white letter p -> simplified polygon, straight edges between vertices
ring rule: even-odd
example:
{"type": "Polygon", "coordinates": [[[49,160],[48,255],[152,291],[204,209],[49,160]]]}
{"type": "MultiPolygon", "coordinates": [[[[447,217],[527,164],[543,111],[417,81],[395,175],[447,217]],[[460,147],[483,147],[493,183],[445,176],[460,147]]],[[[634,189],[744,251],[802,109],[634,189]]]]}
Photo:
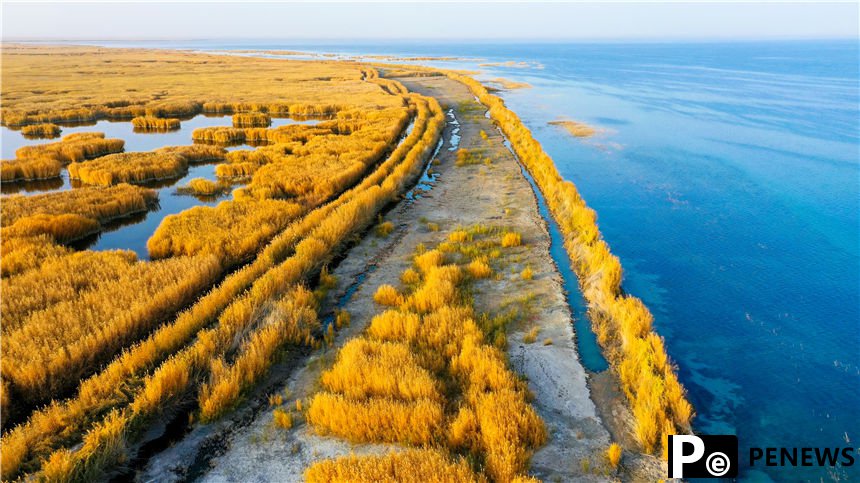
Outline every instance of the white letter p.
{"type": "Polygon", "coordinates": [[[692,463],[697,461],[704,455],[705,449],[705,445],[701,438],[693,435],[671,435],[671,451],[670,456],[672,463],[670,469],[670,478],[683,478],[683,465],[687,463],[692,463]],[[693,452],[688,455],[683,455],[683,449],[684,443],[691,443],[693,446],[693,452]]]}

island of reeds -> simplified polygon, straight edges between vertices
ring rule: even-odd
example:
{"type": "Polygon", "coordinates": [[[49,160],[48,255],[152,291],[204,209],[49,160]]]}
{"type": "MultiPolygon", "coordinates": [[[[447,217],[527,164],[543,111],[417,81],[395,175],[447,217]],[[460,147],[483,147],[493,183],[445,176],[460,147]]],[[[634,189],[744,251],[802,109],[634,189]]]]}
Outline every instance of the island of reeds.
{"type": "Polygon", "coordinates": [[[55,138],[59,136],[61,132],[61,128],[57,125],[52,123],[42,123],[40,124],[33,124],[24,126],[21,128],[21,132],[25,137],[36,138],[55,138]]]}
{"type": "Polygon", "coordinates": [[[175,130],[180,128],[180,120],[176,118],[163,118],[151,116],[139,116],[132,119],[132,124],[135,130],[148,131],[162,131],[175,130]]]}

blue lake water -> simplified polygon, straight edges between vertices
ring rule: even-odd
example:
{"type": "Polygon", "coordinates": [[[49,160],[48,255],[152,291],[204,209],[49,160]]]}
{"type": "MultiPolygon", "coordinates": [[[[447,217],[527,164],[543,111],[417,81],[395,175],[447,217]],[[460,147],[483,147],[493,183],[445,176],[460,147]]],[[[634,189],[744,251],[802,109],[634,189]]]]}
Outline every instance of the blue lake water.
{"type": "MultiPolygon", "coordinates": [[[[709,434],[738,434],[742,446],[843,446],[860,438],[860,329],[858,213],[860,174],[858,147],[858,52],[856,43],[790,43],[786,44],[602,45],[535,48],[535,55],[516,50],[508,55],[541,62],[544,69],[504,71],[503,76],[533,84],[534,88],[507,92],[503,97],[534,131],[567,179],[572,180],[599,215],[601,230],[625,268],[624,289],[644,299],[655,315],[656,330],[664,337],[697,412],[696,430],[709,434]],[[607,132],[583,142],[546,123],[558,117],[568,117],[601,127],[607,132]]],[[[743,479],[765,480],[830,479],[833,475],[824,469],[787,470],[746,468],[743,479]]]]}
{"type": "MultiPolygon", "coordinates": [[[[101,233],[75,243],[76,247],[98,250],[127,249],[135,251],[140,259],[148,259],[147,242],[164,218],[169,215],[178,213],[195,206],[213,206],[230,195],[226,194],[216,197],[198,197],[177,193],[176,188],[185,185],[194,178],[215,179],[215,163],[190,166],[187,173],[178,178],[145,184],[157,191],[159,200],[158,205],[144,214],[139,214],[110,223],[101,233]]],[[[136,132],[129,120],[120,122],[103,120],[85,125],[63,126],[61,136],[82,132],[103,132],[107,138],[117,138],[125,140],[125,151],[149,151],[168,146],[192,145],[191,133],[195,129],[203,127],[232,126],[231,116],[211,116],[199,115],[182,121],[180,129],[164,132],[136,132]]],[[[69,181],[68,171],[64,169],[60,179],[21,183],[3,183],[2,190],[4,194],[20,193],[30,195],[71,189],[80,183],[69,181]]],[[[27,139],[17,130],[0,127],[0,147],[3,159],[15,158],[15,151],[22,146],[56,142],[60,139],[27,139]]],[[[316,124],[319,120],[299,120],[287,118],[272,118],[272,128],[290,124],[316,124]]],[[[228,146],[227,150],[254,149],[247,145],[228,146]]]]}
{"type": "MultiPolygon", "coordinates": [[[[149,43],[144,46],[207,50],[250,49],[480,58],[466,62],[428,62],[439,66],[481,70],[483,80],[502,77],[531,84],[532,88],[501,92],[509,106],[518,113],[599,216],[601,231],[625,267],[624,290],[642,298],[654,313],[656,330],[664,337],[697,412],[694,428],[701,433],[738,435],[742,446],[857,446],[860,435],[860,214],[860,98],[857,41],[660,44],[596,44],[384,43],[209,42],[149,43]],[[548,121],[566,117],[595,125],[602,133],[587,140],[574,138],[548,121]],[[480,64],[526,60],[526,68],[480,64]]],[[[856,464],[853,470],[742,468],[742,479],[757,481],[831,480],[860,473],[856,464]]],[[[585,365],[598,370],[599,357],[582,350],[585,365]]]]}

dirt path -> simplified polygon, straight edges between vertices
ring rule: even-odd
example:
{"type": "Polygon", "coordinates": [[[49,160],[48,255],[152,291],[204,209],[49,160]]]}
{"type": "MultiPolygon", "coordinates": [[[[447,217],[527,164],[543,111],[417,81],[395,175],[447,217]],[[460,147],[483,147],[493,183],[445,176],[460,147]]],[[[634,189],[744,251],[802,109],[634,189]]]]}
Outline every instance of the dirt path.
{"type": "Polygon", "coordinates": [[[352,324],[338,332],[333,347],[307,357],[305,365],[292,371],[277,367],[255,397],[228,420],[195,429],[174,446],[152,458],[139,481],[165,481],[201,478],[207,481],[301,481],[304,469],[315,460],[343,455],[385,452],[390,445],[352,445],[339,439],[319,436],[298,417],[289,431],[273,426],[272,408],[263,401],[268,393],[287,394],[284,405],[295,410],[296,398],[305,401],[317,390],[320,372],[330,365],[340,345],[361,332],[379,308],[371,299],[379,284],[397,285],[400,273],[411,265],[411,256],[418,244],[435,245],[458,227],[478,224],[507,226],[524,235],[519,259],[491,293],[475,291],[476,310],[490,310],[506,300],[526,296],[531,297],[533,310],[530,319],[508,329],[508,352],[513,369],[526,377],[535,396],[533,403],[547,425],[551,440],[533,456],[531,473],[545,481],[601,481],[656,476],[652,470],[643,470],[639,458],[632,458],[621,475],[609,475],[603,471],[603,453],[611,439],[591,399],[586,373],[578,359],[571,321],[560,278],[548,251],[550,239],[537,209],[536,200],[513,155],[503,146],[503,139],[465,87],[445,77],[398,78],[408,89],[437,98],[450,112],[432,183],[422,185],[430,190],[417,192],[384,216],[396,226],[394,232],[383,238],[371,234],[361,240],[334,271],[339,283],[329,294],[325,304],[329,310],[339,305],[351,314],[352,324]],[[481,147],[489,149],[491,164],[455,165],[457,141],[461,148],[481,147]],[[538,329],[537,340],[528,344],[523,338],[535,325],[538,329]],[[533,280],[523,280],[518,274],[528,265],[534,272],[533,280]],[[235,429],[237,420],[245,423],[235,429]]]}

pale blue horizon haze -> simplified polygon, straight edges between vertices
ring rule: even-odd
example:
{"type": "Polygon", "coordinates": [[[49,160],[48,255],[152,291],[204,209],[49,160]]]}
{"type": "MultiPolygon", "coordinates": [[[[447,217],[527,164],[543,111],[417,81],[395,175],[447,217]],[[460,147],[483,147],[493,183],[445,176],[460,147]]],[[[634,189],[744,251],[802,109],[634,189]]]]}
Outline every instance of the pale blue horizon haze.
{"type": "Polygon", "coordinates": [[[288,39],[343,40],[347,39],[508,40],[741,40],[858,38],[858,2],[824,3],[791,3],[769,2],[747,3],[492,3],[415,2],[403,3],[227,3],[209,2],[173,3],[88,3],[70,2],[48,3],[2,2],[2,40],[115,40],[200,39],[288,39]]]}

